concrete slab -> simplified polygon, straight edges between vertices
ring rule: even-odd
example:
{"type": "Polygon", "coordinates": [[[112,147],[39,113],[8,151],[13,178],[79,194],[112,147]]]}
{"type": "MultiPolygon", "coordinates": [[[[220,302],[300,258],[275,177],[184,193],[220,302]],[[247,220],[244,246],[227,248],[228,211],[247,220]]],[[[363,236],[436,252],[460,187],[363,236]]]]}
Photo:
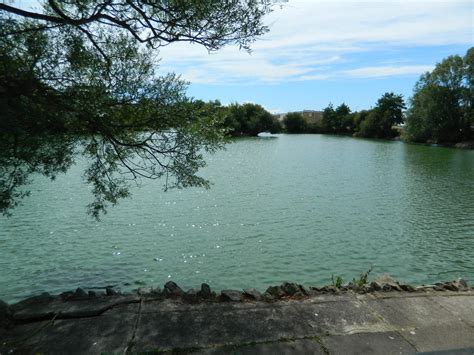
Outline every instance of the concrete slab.
{"type": "Polygon", "coordinates": [[[312,327],[301,321],[299,310],[293,307],[263,307],[231,303],[233,304],[211,304],[194,311],[180,312],[147,312],[142,314],[140,320],[135,338],[135,344],[134,351],[140,351],[169,350],[177,348],[203,348],[219,346],[244,344],[254,342],[261,342],[276,341],[283,338],[293,338],[297,333],[300,338],[314,333],[312,327]]]}
{"type": "Polygon", "coordinates": [[[13,315],[13,320],[25,322],[56,318],[56,319],[75,318],[97,316],[114,307],[122,304],[126,304],[135,302],[138,303],[140,299],[137,295],[129,295],[125,296],[103,297],[83,300],[71,301],[63,301],[59,299],[56,299],[51,302],[35,304],[35,303],[26,305],[15,311],[13,315]]]}
{"type": "Polygon", "coordinates": [[[461,320],[474,327],[474,297],[472,297],[461,295],[446,297],[430,297],[430,300],[436,303],[456,316],[461,320]]]}
{"type": "Polygon", "coordinates": [[[283,338],[300,338],[333,334],[339,335],[363,332],[384,332],[392,329],[384,322],[375,316],[368,307],[352,296],[340,298],[333,302],[326,300],[287,301],[270,304],[261,303],[247,304],[202,304],[197,307],[175,303],[149,303],[144,305],[135,340],[137,351],[144,351],[153,350],[157,346],[162,350],[168,350],[176,348],[199,348],[256,342],[276,341],[283,338]]]}
{"type": "Polygon", "coordinates": [[[49,321],[20,325],[15,330],[16,335],[23,334],[24,338],[13,338],[14,334],[7,339],[4,346],[6,354],[10,352],[25,354],[35,354],[39,353],[50,354],[100,354],[105,352],[110,353],[122,353],[126,350],[133,335],[138,311],[138,304],[118,306],[113,311],[105,315],[95,317],[74,319],[49,321]]]}
{"type": "Polygon", "coordinates": [[[348,293],[334,294],[324,294],[313,296],[310,298],[304,300],[305,303],[323,303],[327,302],[329,303],[340,302],[356,300],[359,296],[366,297],[369,295],[360,295],[356,293],[350,292],[346,292],[348,293]]]}
{"type": "Polygon", "coordinates": [[[443,309],[436,303],[428,297],[409,297],[405,298],[388,298],[372,300],[365,300],[365,305],[373,311],[376,312],[391,324],[395,326],[399,329],[412,329],[424,326],[435,325],[442,323],[458,323],[459,321],[453,314],[443,309]]]}
{"type": "Polygon", "coordinates": [[[297,303],[300,301],[281,301],[273,303],[259,302],[243,302],[239,303],[223,302],[212,302],[190,303],[186,303],[179,300],[166,299],[164,300],[145,300],[142,304],[141,313],[172,312],[178,312],[197,311],[211,307],[230,307],[234,309],[241,309],[241,310],[258,308],[262,309],[279,308],[284,307],[291,302],[297,303]]]}
{"type": "Polygon", "coordinates": [[[13,328],[5,329],[0,329],[0,354],[21,353],[34,353],[31,349],[27,351],[31,346],[33,342],[30,341],[31,338],[45,330],[45,328],[51,325],[51,321],[44,321],[42,322],[37,322],[28,324],[24,324],[17,326],[13,328]]]}
{"type": "Polygon", "coordinates": [[[458,349],[454,349],[447,351],[441,351],[427,352],[419,353],[419,355],[473,355],[474,353],[474,347],[470,348],[458,349]]]}
{"type": "Polygon", "coordinates": [[[334,336],[322,338],[322,343],[329,352],[330,354],[339,355],[372,355],[381,354],[387,355],[404,354],[412,354],[417,350],[411,345],[405,339],[395,332],[384,332],[382,333],[362,333],[344,336],[334,336]]]}
{"type": "Polygon", "coordinates": [[[368,306],[354,298],[342,301],[334,303],[330,302],[317,303],[303,301],[294,304],[294,309],[300,311],[301,319],[315,330],[314,334],[319,335],[342,335],[366,332],[381,332],[390,331],[391,327],[381,319],[374,315],[372,311],[368,306]]]}
{"type": "Polygon", "coordinates": [[[431,297],[448,297],[469,296],[473,297],[474,293],[471,291],[453,291],[445,290],[441,291],[429,290],[424,290],[422,291],[413,292],[409,292],[389,291],[391,292],[375,291],[370,293],[359,295],[365,298],[373,297],[378,299],[383,298],[408,298],[431,297]]]}
{"type": "Polygon", "coordinates": [[[226,347],[214,349],[207,349],[196,352],[196,354],[203,355],[251,355],[255,354],[264,355],[273,355],[277,354],[282,355],[305,354],[325,355],[326,353],[317,340],[313,339],[301,339],[303,340],[287,341],[283,341],[272,343],[252,344],[236,347],[226,347]]]}
{"type": "Polygon", "coordinates": [[[463,324],[443,323],[436,325],[423,327],[412,330],[404,330],[399,333],[408,341],[415,346],[418,351],[422,352],[448,350],[450,351],[454,349],[469,348],[474,346],[474,329],[463,324]]]}
{"type": "Polygon", "coordinates": [[[255,353],[318,353],[330,350],[334,353],[409,353],[415,351],[461,351],[474,348],[474,316],[473,311],[474,294],[460,294],[443,292],[438,295],[422,293],[407,294],[405,298],[397,294],[393,297],[370,294],[364,295],[349,293],[342,295],[324,295],[304,300],[290,300],[271,303],[258,302],[244,303],[211,303],[187,304],[177,300],[154,301],[144,298],[138,303],[136,299],[125,300],[121,297],[110,297],[106,303],[82,301],[42,304],[39,313],[37,308],[17,308],[18,315],[31,316],[46,314],[72,318],[32,321],[28,318],[20,318],[12,328],[0,329],[0,355],[12,351],[20,353],[53,353],[84,354],[182,350],[187,351],[200,351],[205,354],[224,353],[250,354],[255,353]]]}
{"type": "Polygon", "coordinates": [[[440,307],[440,305],[428,297],[412,297],[410,298],[389,298],[374,300],[369,300],[366,302],[370,309],[376,312],[383,318],[419,351],[447,350],[474,346],[474,329],[464,323],[459,321],[459,317],[440,307]]]}

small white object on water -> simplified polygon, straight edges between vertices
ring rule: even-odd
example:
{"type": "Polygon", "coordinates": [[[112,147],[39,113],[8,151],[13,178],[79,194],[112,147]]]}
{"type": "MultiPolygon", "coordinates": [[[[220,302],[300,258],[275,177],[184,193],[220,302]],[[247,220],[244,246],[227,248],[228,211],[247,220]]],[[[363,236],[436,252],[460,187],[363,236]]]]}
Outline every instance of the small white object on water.
{"type": "Polygon", "coordinates": [[[258,137],[263,138],[274,138],[278,137],[276,136],[271,133],[267,131],[265,132],[261,132],[257,134],[258,137]]]}

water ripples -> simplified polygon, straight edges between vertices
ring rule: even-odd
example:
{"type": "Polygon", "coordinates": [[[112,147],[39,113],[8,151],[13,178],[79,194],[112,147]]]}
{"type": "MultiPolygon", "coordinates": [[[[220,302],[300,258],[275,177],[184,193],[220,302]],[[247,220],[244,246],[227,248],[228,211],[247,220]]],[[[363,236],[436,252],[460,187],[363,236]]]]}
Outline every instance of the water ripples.
{"type": "Polygon", "coordinates": [[[288,280],[310,284],[330,283],[331,274],[342,275],[346,280],[355,277],[373,265],[375,273],[387,272],[407,282],[424,283],[462,276],[474,282],[474,152],[409,145],[399,143],[314,135],[286,136],[273,140],[241,139],[213,157],[202,174],[213,179],[214,185],[210,190],[190,189],[163,193],[155,182],[133,191],[135,197],[121,202],[98,224],[85,215],[85,207],[90,201],[89,189],[81,182],[81,163],[53,182],[38,177],[32,185],[33,194],[9,219],[0,216],[0,299],[10,301],[45,291],[59,292],[77,287],[120,285],[124,289],[132,289],[143,285],[156,286],[172,279],[184,287],[195,287],[204,281],[216,288],[264,287],[288,280]]]}

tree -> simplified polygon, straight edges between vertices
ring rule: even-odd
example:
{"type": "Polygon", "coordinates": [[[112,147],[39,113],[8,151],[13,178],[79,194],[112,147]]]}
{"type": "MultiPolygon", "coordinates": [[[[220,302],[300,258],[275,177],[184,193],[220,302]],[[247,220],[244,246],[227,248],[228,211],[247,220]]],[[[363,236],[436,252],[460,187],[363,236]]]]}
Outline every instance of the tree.
{"type": "Polygon", "coordinates": [[[362,110],[356,113],[355,114],[353,120],[354,124],[354,128],[356,132],[359,132],[361,128],[361,124],[366,120],[370,112],[370,110],[362,110]]]}
{"type": "Polygon", "coordinates": [[[388,138],[392,137],[396,134],[392,128],[395,125],[403,123],[403,110],[406,108],[404,100],[402,95],[397,95],[393,93],[385,93],[377,102],[376,106],[371,110],[362,114],[355,118],[357,126],[358,122],[358,130],[357,135],[363,137],[384,138],[388,138]]]}
{"type": "Polygon", "coordinates": [[[352,125],[352,120],[351,111],[349,107],[349,106],[344,103],[343,103],[337,107],[335,111],[336,116],[337,118],[336,125],[336,129],[337,133],[345,133],[349,130],[350,132],[352,125]]]}
{"type": "Polygon", "coordinates": [[[275,119],[271,113],[266,110],[261,106],[256,104],[248,103],[241,105],[235,103],[228,107],[224,123],[226,128],[231,136],[256,136],[258,133],[268,131],[272,133],[277,133],[281,131],[281,124],[275,119]]]}
{"type": "Polygon", "coordinates": [[[388,133],[391,132],[392,126],[404,123],[403,112],[406,108],[406,106],[402,95],[397,95],[393,93],[385,93],[377,102],[375,109],[380,115],[382,118],[383,131],[388,133]]]}
{"type": "Polygon", "coordinates": [[[284,119],[283,123],[284,123],[287,132],[290,133],[302,133],[306,132],[307,126],[307,124],[303,116],[299,113],[288,113],[284,119]]]}
{"type": "Polygon", "coordinates": [[[411,100],[407,118],[406,139],[421,142],[456,142],[470,138],[470,127],[473,116],[474,88],[473,84],[474,48],[470,48],[463,59],[459,56],[451,56],[438,63],[433,71],[423,74],[415,86],[414,94],[411,100]]]}
{"type": "Polygon", "coordinates": [[[350,132],[353,128],[353,118],[351,115],[351,111],[348,105],[347,106],[344,102],[335,109],[334,109],[332,104],[329,104],[323,111],[322,123],[323,131],[327,133],[345,133],[350,132]]]}
{"type": "Polygon", "coordinates": [[[332,104],[330,103],[323,111],[322,122],[322,126],[324,131],[328,133],[332,133],[335,131],[337,124],[337,117],[336,113],[332,104]]]}
{"type": "Polygon", "coordinates": [[[107,206],[128,195],[128,181],[133,180],[166,178],[165,187],[209,186],[209,182],[196,174],[205,163],[201,152],[220,149],[224,141],[223,116],[218,111],[197,105],[185,95],[187,84],[174,74],[159,76],[155,71],[158,60],[155,49],[176,42],[183,41],[197,43],[212,51],[228,44],[235,44],[245,49],[267,29],[262,23],[263,16],[270,11],[269,1],[189,1],[183,0],[148,2],[133,0],[119,1],[112,0],[63,2],[49,0],[44,2],[42,12],[31,12],[8,4],[0,4],[0,210],[7,214],[27,193],[19,187],[28,183],[30,174],[40,173],[52,178],[68,169],[79,153],[88,156],[90,164],[85,173],[85,180],[93,186],[94,200],[89,206],[89,212],[97,219],[107,206]]]}
{"type": "Polygon", "coordinates": [[[466,120],[471,126],[474,125],[474,47],[471,47],[467,52],[463,59],[464,63],[464,73],[466,80],[466,86],[467,90],[465,90],[465,108],[466,120]]]}
{"type": "Polygon", "coordinates": [[[369,138],[381,138],[384,137],[379,134],[382,132],[382,128],[380,124],[381,118],[379,114],[374,110],[370,110],[365,117],[365,119],[360,123],[359,130],[357,133],[357,136],[369,138]]]}
{"type": "Polygon", "coordinates": [[[459,132],[460,123],[459,121],[462,115],[457,104],[457,100],[455,96],[449,88],[435,85],[426,85],[419,91],[414,96],[411,101],[412,106],[410,110],[407,128],[407,132],[412,140],[423,142],[431,141],[434,142],[455,142],[461,139],[459,132]]]}
{"type": "MultiPolygon", "coordinates": [[[[160,1],[120,0],[93,0],[67,1],[48,0],[43,2],[43,12],[33,12],[2,3],[0,9],[3,19],[7,16],[14,20],[20,18],[35,20],[22,31],[44,31],[56,29],[72,29],[84,35],[99,52],[104,50],[107,33],[118,31],[140,43],[146,44],[153,48],[159,48],[173,42],[193,42],[203,45],[209,50],[216,50],[229,43],[236,43],[242,48],[248,49],[257,36],[264,34],[268,29],[262,23],[263,16],[270,11],[270,1],[230,1],[208,0],[199,1],[183,0],[160,1]]],[[[103,58],[108,57],[104,51],[103,58]]]]}
{"type": "Polygon", "coordinates": [[[350,110],[349,106],[344,103],[343,103],[337,107],[335,111],[335,112],[339,117],[343,117],[349,114],[350,114],[351,110],[350,110]]]}

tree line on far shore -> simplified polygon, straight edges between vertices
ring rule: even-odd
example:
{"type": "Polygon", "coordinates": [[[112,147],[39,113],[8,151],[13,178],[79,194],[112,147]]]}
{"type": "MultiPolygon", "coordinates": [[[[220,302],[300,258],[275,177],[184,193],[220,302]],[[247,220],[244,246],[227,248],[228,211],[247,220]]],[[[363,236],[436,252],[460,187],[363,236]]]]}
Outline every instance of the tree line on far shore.
{"type": "MultiPolygon", "coordinates": [[[[331,103],[323,110],[322,119],[314,123],[307,124],[305,120],[297,126],[295,124],[289,125],[293,128],[288,133],[311,133],[334,134],[350,134],[358,137],[377,138],[394,138],[399,132],[392,127],[404,123],[404,112],[406,106],[402,95],[397,95],[393,93],[385,93],[377,102],[374,108],[353,113],[347,104],[343,103],[335,108],[331,103]]],[[[302,115],[298,113],[287,115],[286,120],[301,122],[298,116],[302,115]]]]}
{"type": "MultiPolygon", "coordinates": [[[[380,97],[373,108],[353,113],[347,104],[343,103],[336,107],[330,104],[323,110],[322,119],[309,124],[300,113],[295,112],[287,114],[281,123],[272,114],[259,105],[249,103],[241,105],[235,104],[225,107],[218,105],[224,117],[225,126],[230,136],[253,136],[262,131],[296,133],[343,134],[371,138],[393,138],[401,134],[405,141],[428,143],[455,143],[472,139],[471,127],[474,123],[474,47],[468,50],[464,57],[458,55],[450,56],[437,64],[433,71],[423,74],[415,85],[414,92],[407,106],[402,95],[398,95],[392,92],[387,92],[380,97]],[[395,128],[404,126],[403,130],[395,128]]],[[[216,107],[215,101],[204,105],[212,104],[216,107]]]]}

